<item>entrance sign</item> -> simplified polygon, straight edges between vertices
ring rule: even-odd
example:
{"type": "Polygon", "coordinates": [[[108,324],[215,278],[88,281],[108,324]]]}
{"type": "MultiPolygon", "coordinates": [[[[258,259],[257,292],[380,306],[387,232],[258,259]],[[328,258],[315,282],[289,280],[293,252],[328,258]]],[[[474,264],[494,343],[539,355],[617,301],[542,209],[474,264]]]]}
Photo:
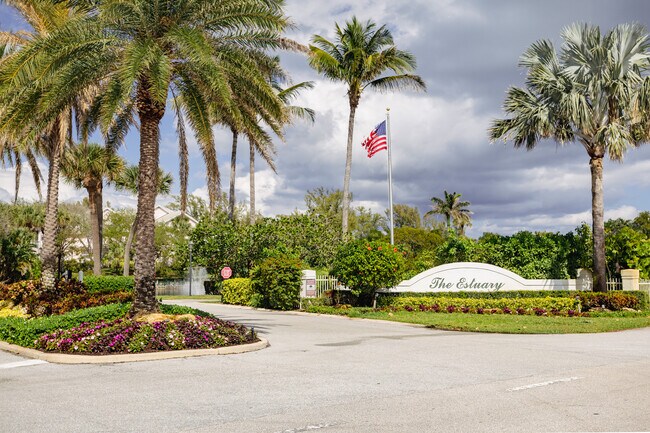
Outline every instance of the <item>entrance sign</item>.
{"type": "Polygon", "coordinates": [[[229,279],[232,275],[232,269],[229,267],[224,267],[221,271],[221,275],[223,279],[229,279]]]}
{"type": "Polygon", "coordinates": [[[576,290],[576,280],[553,280],[545,279],[527,280],[512,272],[496,266],[482,263],[458,262],[439,266],[425,271],[389,290],[391,292],[444,292],[477,291],[487,292],[525,290],[576,290]]]}

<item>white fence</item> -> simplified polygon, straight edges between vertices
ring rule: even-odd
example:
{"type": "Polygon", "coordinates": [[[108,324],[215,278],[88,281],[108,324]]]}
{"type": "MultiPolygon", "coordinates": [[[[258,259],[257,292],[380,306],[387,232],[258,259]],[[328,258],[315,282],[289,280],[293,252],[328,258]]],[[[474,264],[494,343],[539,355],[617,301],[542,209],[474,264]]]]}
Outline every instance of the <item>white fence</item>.
{"type": "Polygon", "coordinates": [[[614,291],[621,290],[623,289],[623,285],[622,280],[618,279],[611,279],[607,281],[607,291],[614,291]]]}
{"type": "Polygon", "coordinates": [[[639,288],[640,290],[644,290],[650,293],[650,280],[639,280],[639,288]]]}
{"type": "Polygon", "coordinates": [[[322,297],[326,291],[331,290],[339,289],[340,290],[345,288],[340,285],[338,281],[335,277],[325,274],[317,275],[316,280],[316,297],[322,297]]]}

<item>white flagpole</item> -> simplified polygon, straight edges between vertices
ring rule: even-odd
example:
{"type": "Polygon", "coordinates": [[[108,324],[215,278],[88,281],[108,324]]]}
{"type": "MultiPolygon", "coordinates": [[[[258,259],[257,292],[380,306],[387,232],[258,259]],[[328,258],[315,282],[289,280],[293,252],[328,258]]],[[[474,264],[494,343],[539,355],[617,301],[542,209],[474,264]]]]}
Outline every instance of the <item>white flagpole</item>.
{"type": "Polygon", "coordinates": [[[391,144],[390,125],[390,110],[389,106],[386,110],[386,122],[387,144],[388,173],[389,202],[390,230],[390,241],[391,245],[394,245],[394,224],[393,203],[392,174],[391,144]]]}

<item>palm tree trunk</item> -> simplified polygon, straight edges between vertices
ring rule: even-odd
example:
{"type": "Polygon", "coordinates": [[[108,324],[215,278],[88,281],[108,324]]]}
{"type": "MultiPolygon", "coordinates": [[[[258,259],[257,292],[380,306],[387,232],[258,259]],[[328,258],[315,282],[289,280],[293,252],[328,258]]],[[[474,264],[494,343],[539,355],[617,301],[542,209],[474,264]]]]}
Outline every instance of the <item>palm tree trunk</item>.
{"type": "Polygon", "coordinates": [[[18,152],[14,152],[15,179],[14,202],[16,204],[18,200],[19,191],[20,185],[20,180],[22,173],[22,160],[20,155],[18,152]]]}
{"type": "Polygon", "coordinates": [[[146,80],[142,79],[138,89],[137,104],[140,123],[140,152],[138,186],[138,201],[136,219],[137,224],[136,233],[135,288],[135,298],[130,313],[131,317],[160,311],[155,295],[156,286],[155,265],[156,253],[154,241],[154,232],[155,224],[154,215],[155,203],[158,187],[159,145],[159,125],[164,113],[165,105],[152,99],[146,80]]]}
{"type": "Polygon", "coordinates": [[[123,276],[129,276],[130,272],[130,254],[133,241],[135,234],[137,224],[136,223],[137,219],[136,218],[131,226],[127,240],[125,246],[124,256],[123,271],[123,276]]]}
{"type": "Polygon", "coordinates": [[[97,202],[97,189],[95,184],[89,183],[86,188],[88,193],[91,229],[92,245],[93,267],[93,274],[97,276],[101,274],[101,250],[100,227],[98,217],[101,216],[101,211],[98,216],[97,202]]]}
{"type": "Polygon", "coordinates": [[[56,239],[58,231],[58,203],[59,181],[60,165],[62,146],[61,122],[57,120],[54,125],[48,141],[50,147],[49,157],[48,180],[46,206],[46,211],[44,224],[43,243],[41,252],[42,266],[42,285],[45,290],[54,290],[56,281],[57,267],[57,257],[58,253],[56,243],[56,239]]]}
{"type": "Polygon", "coordinates": [[[236,166],[237,147],[238,135],[237,131],[232,130],[233,137],[231,157],[230,183],[229,190],[229,216],[232,221],[234,219],[235,197],[235,188],[236,166]]]}
{"type": "Polygon", "coordinates": [[[249,142],[250,164],[250,169],[249,173],[250,183],[249,189],[250,193],[250,217],[249,215],[251,225],[255,223],[255,216],[256,212],[255,207],[255,151],[253,142],[249,142]]]}
{"type": "Polygon", "coordinates": [[[350,106],[346,157],[346,162],[344,178],[342,209],[342,232],[343,240],[347,239],[349,227],[350,190],[351,167],[352,161],[353,139],[354,123],[357,104],[351,101],[350,106]]]}
{"type": "Polygon", "coordinates": [[[605,292],[607,289],[605,247],[604,217],[603,182],[603,156],[591,156],[590,162],[592,190],[593,257],[594,275],[594,291],[605,292]]]}

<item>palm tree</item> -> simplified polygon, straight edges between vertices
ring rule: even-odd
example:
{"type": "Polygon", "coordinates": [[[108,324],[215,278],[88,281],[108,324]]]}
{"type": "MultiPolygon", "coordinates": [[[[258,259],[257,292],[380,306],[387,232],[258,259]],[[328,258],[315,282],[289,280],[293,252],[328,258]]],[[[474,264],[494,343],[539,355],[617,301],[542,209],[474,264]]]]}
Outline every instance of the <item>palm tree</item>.
{"type": "Polygon", "coordinates": [[[4,140],[0,139],[0,157],[3,167],[10,166],[14,166],[15,172],[14,205],[18,202],[19,191],[23,165],[23,157],[27,159],[33,178],[39,199],[39,201],[42,201],[41,181],[43,180],[41,172],[38,166],[35,154],[34,146],[27,145],[24,143],[12,143],[8,140],[4,140]]]}
{"type": "Polygon", "coordinates": [[[437,215],[442,215],[445,219],[447,231],[449,230],[454,226],[459,229],[459,234],[463,236],[465,227],[471,225],[471,216],[472,212],[467,208],[470,204],[470,202],[460,200],[462,194],[454,192],[451,194],[444,190],[444,198],[433,197],[431,198],[433,209],[429,211],[425,214],[425,218],[431,217],[437,215]]]}
{"type": "Polygon", "coordinates": [[[598,27],[585,24],[573,24],[562,31],[564,43],[558,56],[550,40],[535,41],[520,59],[520,65],[528,69],[525,88],[511,87],[508,91],[503,108],[509,117],[494,121],[489,131],[490,138],[494,141],[500,138],[513,141],[515,148],[524,147],[530,151],[543,139],[553,139],[560,144],[576,142],[582,145],[588,154],[591,174],[593,240],[594,290],[606,292],[606,271],[604,227],[603,180],[603,159],[607,154],[611,159],[621,161],[626,150],[648,140],[649,127],[648,114],[650,90],[650,79],[647,75],[650,68],[650,40],[644,27],[637,24],[621,24],[603,35],[598,27]]]}
{"type": "Polygon", "coordinates": [[[120,176],[124,168],[125,161],[111,150],[94,143],[82,143],[65,150],[62,166],[62,175],[77,188],[85,188],[88,194],[88,203],[89,207],[92,236],[93,271],[94,275],[101,275],[101,265],[103,238],[103,195],[104,179],[111,183],[120,176]]]}
{"type": "Polygon", "coordinates": [[[355,114],[363,91],[368,87],[381,91],[398,90],[409,88],[425,90],[426,86],[419,76],[410,74],[416,69],[416,59],[411,53],[396,49],[390,30],[384,25],[378,28],[371,20],[363,24],[354,17],[342,28],[335,24],[336,38],[334,43],[319,35],[313,36],[309,64],[317,71],[333,81],[340,81],[346,83],[350,111],[349,115],[346,160],[343,195],[342,231],[344,237],[347,237],[350,202],[350,183],[353,135],[355,114]],[[395,75],[382,76],[388,70],[393,71],[395,75]]]}
{"type": "Polygon", "coordinates": [[[6,3],[18,10],[33,31],[7,32],[0,33],[0,44],[5,46],[0,67],[0,135],[14,143],[23,141],[34,144],[49,161],[46,206],[43,242],[41,251],[42,267],[42,283],[44,288],[54,289],[57,272],[57,248],[56,243],[58,228],[57,216],[60,163],[63,149],[70,140],[73,122],[73,113],[76,112],[78,92],[68,98],[59,98],[48,84],[49,77],[44,75],[50,62],[39,63],[38,55],[33,55],[40,50],[44,56],[47,49],[41,42],[52,38],[59,32],[69,30],[69,26],[82,17],[85,12],[74,10],[62,2],[49,2],[34,0],[7,0],[6,3]],[[43,111],[38,103],[44,99],[58,99],[57,104],[43,111]],[[29,63],[25,59],[31,59],[34,63],[29,63]]]}
{"type": "MultiPolygon", "coordinates": [[[[290,105],[291,101],[298,97],[300,93],[303,89],[313,89],[314,82],[303,82],[292,85],[287,88],[281,88],[282,81],[286,79],[286,76],[280,73],[272,75],[270,81],[278,96],[284,104],[283,108],[285,115],[284,120],[284,124],[290,124],[296,119],[305,119],[310,120],[313,124],[315,117],[315,113],[311,108],[290,105]]],[[[275,147],[270,139],[262,141],[249,138],[249,185],[250,223],[254,225],[256,218],[256,211],[255,204],[256,200],[255,179],[255,161],[256,153],[260,154],[264,160],[275,173],[276,167],[273,158],[275,154],[275,147]]]]}
{"type": "MultiPolygon", "coordinates": [[[[138,185],[139,179],[139,170],[138,166],[129,166],[122,171],[121,175],[114,180],[116,188],[120,190],[128,191],[137,196],[139,191],[138,185]]],[[[130,256],[134,237],[135,237],[137,225],[137,215],[129,232],[125,247],[124,253],[123,276],[129,276],[130,272],[130,256]]],[[[159,168],[157,179],[157,194],[169,194],[173,180],[171,173],[166,173],[159,168]]]]}
{"type": "MultiPolygon", "coordinates": [[[[282,10],[283,0],[240,0],[234,1],[188,0],[181,2],[162,2],[147,0],[109,0],[98,2],[91,0],[78,0],[71,2],[85,12],[86,16],[67,27],[29,44],[29,48],[21,50],[1,76],[14,78],[5,80],[6,85],[19,89],[30,88],[30,82],[39,81],[35,94],[23,93],[2,110],[26,112],[28,102],[39,113],[51,113],[68,104],[81,93],[100,83],[103,89],[98,117],[103,125],[124,124],[121,120],[132,112],[128,107],[134,107],[139,121],[140,147],[136,241],[135,299],[131,311],[132,316],[158,311],[155,289],[154,209],[156,196],[159,152],[159,127],[166,108],[167,96],[171,87],[183,100],[187,119],[202,146],[209,152],[214,151],[214,139],[211,127],[216,116],[211,107],[216,106],[236,117],[242,117],[233,101],[230,77],[236,76],[249,83],[243,91],[257,94],[266,101],[267,110],[281,112],[281,103],[268,85],[253,56],[267,49],[283,48],[288,46],[280,36],[289,23],[282,10]],[[44,75],[43,67],[50,67],[44,75]]],[[[208,170],[209,191],[219,188],[215,170],[208,170]]]]}

